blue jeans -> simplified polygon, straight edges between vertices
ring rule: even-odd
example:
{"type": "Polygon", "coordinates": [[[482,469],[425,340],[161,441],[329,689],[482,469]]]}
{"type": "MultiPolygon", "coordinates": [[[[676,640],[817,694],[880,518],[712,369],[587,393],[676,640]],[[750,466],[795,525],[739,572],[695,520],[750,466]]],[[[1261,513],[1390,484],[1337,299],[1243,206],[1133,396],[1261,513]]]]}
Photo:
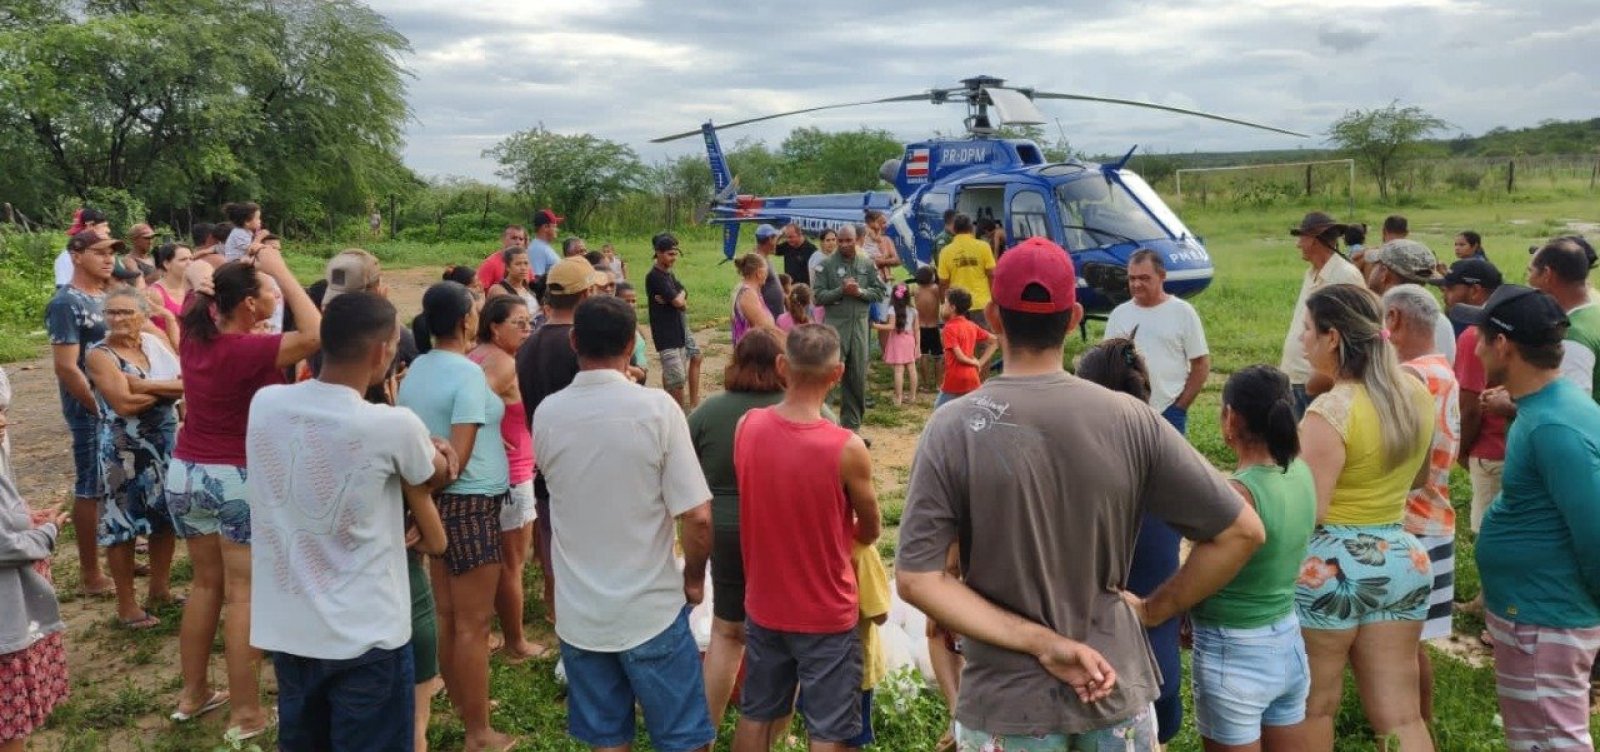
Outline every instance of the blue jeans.
{"type": "Polygon", "coordinates": [[[613,747],[631,743],[635,735],[635,703],[643,710],[645,722],[653,747],[661,752],[687,752],[710,744],[716,739],[705,697],[701,658],[687,622],[689,607],[685,607],[667,629],[636,647],[622,652],[594,652],[561,641],[561,656],[568,675],[568,731],[576,740],[593,747],[613,747]]]}
{"type": "Polygon", "coordinates": [[[414,664],[410,645],[391,650],[375,648],[353,659],[339,660],[307,658],[277,652],[273,658],[279,689],[279,749],[288,752],[335,752],[345,750],[392,750],[407,752],[414,749],[414,664]]]}
{"type": "Polygon", "coordinates": [[[1187,410],[1179,407],[1174,404],[1167,407],[1162,413],[1162,417],[1168,421],[1178,432],[1181,435],[1186,435],[1187,417],[1187,410]]]}
{"type": "Polygon", "coordinates": [[[1309,687],[1309,670],[1298,618],[1292,613],[1266,627],[1241,629],[1195,624],[1192,673],[1197,728],[1204,738],[1227,745],[1246,745],[1260,739],[1263,726],[1288,726],[1303,722],[1309,687]]]}

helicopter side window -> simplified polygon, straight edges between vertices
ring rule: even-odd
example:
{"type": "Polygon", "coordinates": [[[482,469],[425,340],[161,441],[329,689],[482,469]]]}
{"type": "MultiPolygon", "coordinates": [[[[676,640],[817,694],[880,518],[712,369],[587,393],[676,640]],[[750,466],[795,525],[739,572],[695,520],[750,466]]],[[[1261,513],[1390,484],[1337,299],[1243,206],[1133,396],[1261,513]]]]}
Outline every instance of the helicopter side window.
{"type": "Polygon", "coordinates": [[[1096,176],[1087,177],[1058,185],[1056,190],[1067,246],[1072,249],[1098,247],[1120,243],[1132,243],[1169,237],[1167,232],[1133,197],[1121,184],[1096,176]]]}
{"type": "Polygon", "coordinates": [[[1053,240],[1044,196],[1037,191],[1023,190],[1015,193],[1011,198],[1009,216],[1010,225],[1009,242],[1014,243],[1033,237],[1042,237],[1053,240]]]}

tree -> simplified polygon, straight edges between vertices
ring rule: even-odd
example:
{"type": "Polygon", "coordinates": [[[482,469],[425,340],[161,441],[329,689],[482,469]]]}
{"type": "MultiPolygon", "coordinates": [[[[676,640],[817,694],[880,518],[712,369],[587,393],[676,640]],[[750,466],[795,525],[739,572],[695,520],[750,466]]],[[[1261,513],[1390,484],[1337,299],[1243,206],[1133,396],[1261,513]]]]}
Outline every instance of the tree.
{"type": "MultiPolygon", "coordinates": [[[[398,56],[410,46],[380,15],[354,0],[20,0],[0,14],[0,155],[16,156],[28,179],[47,184],[31,192],[41,202],[63,192],[84,200],[96,188],[124,190],[144,201],[159,216],[198,209],[200,216],[214,216],[220,202],[245,198],[261,202],[270,221],[315,220],[328,210],[362,211],[368,199],[414,180],[399,159],[402,127],[409,114],[398,56]]],[[[10,175],[0,175],[0,192],[25,194],[28,187],[10,175]]]]}
{"type": "Polygon", "coordinates": [[[1398,102],[1391,102],[1386,108],[1348,111],[1330,126],[1329,137],[1341,150],[1373,172],[1379,188],[1381,200],[1389,200],[1391,180],[1408,164],[1425,150],[1422,141],[1429,135],[1448,127],[1447,123],[1415,106],[1400,107],[1398,102]]]}
{"type": "Polygon", "coordinates": [[[513,182],[517,191],[569,218],[579,227],[602,203],[619,199],[638,188],[645,172],[634,151],[625,145],[586,134],[568,135],[551,132],[541,125],[530,130],[515,133],[482,153],[484,157],[495,159],[502,166],[495,174],[513,182]]]}
{"type": "Polygon", "coordinates": [[[811,192],[834,193],[872,189],[880,183],[879,169],[884,161],[901,155],[905,146],[889,132],[881,129],[861,128],[857,130],[828,133],[814,127],[801,127],[793,129],[780,146],[779,153],[785,163],[783,174],[783,191],[801,193],[811,192]]]}

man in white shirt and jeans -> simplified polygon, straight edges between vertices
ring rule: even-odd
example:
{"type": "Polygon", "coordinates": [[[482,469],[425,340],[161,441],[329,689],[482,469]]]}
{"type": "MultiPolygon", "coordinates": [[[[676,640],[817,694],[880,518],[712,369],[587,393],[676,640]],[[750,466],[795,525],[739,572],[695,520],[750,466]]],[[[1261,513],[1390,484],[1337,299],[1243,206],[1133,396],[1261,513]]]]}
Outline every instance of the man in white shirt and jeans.
{"type": "Polygon", "coordinates": [[[249,476],[246,486],[254,531],[251,645],[273,653],[279,691],[280,748],[299,750],[409,750],[413,748],[414,672],[410,583],[406,560],[405,503],[411,503],[431,549],[443,549],[443,528],[422,485],[447,483],[453,462],[448,446],[433,441],[421,420],[406,409],[366,402],[363,392],[384,379],[397,348],[399,333],[394,307],[374,292],[353,292],[329,302],[321,326],[323,365],[317,380],[263,388],[252,401],[246,440],[249,476]]]}
{"type": "Polygon", "coordinates": [[[699,651],[687,623],[688,610],[702,601],[710,543],[710,491],[696,456],[684,413],[666,392],[637,385],[624,375],[638,335],[635,308],[613,296],[595,296],[577,305],[570,337],[581,368],[569,386],[543,399],[531,420],[539,467],[550,489],[557,632],[568,681],[568,729],[573,738],[596,749],[627,748],[635,737],[635,704],[641,708],[653,747],[664,752],[708,751],[715,735],[706,700],[699,651]],[[685,562],[681,574],[672,553],[677,524],[685,562]]]}
{"type": "Polygon", "coordinates": [[[1132,299],[1117,306],[1107,319],[1105,338],[1131,338],[1144,358],[1151,381],[1150,405],[1182,434],[1186,433],[1187,410],[1202,389],[1209,374],[1209,351],[1200,317],[1188,302],[1164,291],[1166,272],[1161,256],[1151,249],[1140,249],[1131,254],[1127,269],[1128,283],[1132,299]]]}

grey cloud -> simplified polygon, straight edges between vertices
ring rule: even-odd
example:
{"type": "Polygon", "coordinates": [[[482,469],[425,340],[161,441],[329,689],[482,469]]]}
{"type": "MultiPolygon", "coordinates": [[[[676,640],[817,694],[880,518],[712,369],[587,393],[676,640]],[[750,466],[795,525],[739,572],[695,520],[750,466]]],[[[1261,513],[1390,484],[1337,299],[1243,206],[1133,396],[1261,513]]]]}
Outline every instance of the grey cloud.
{"type": "Polygon", "coordinates": [[[1319,43],[1340,54],[1358,51],[1370,45],[1380,37],[1378,31],[1335,23],[1322,24],[1317,31],[1317,39],[1319,43]]]}
{"type": "MultiPolygon", "coordinates": [[[[694,139],[663,146],[647,144],[648,138],[692,128],[706,118],[726,121],[789,109],[917,92],[980,73],[999,76],[1018,86],[1152,101],[1194,108],[1319,134],[1347,108],[1381,106],[1395,98],[1424,107],[1469,132],[1579,115],[1600,77],[1579,55],[1529,54],[1556,35],[1593,22],[1592,0],[1442,2],[1438,0],[1287,5],[1278,0],[1148,0],[1139,3],[1027,2],[979,11],[963,0],[930,0],[910,10],[851,0],[659,3],[622,0],[538,3],[371,0],[412,43],[410,101],[416,117],[408,132],[407,161],[424,174],[460,174],[492,180],[494,165],[478,154],[501,136],[542,123],[559,132],[585,131],[630,145],[648,160],[697,152],[694,139]]],[[[1153,151],[1300,147],[1321,144],[1178,116],[1075,102],[1044,102],[1040,110],[1061,123],[1074,147],[1093,152],[1120,152],[1135,142],[1153,151]]],[[[907,140],[960,129],[961,107],[899,104],[819,113],[755,125],[725,134],[726,145],[748,136],[776,144],[795,126],[884,128],[907,140]]]]}

